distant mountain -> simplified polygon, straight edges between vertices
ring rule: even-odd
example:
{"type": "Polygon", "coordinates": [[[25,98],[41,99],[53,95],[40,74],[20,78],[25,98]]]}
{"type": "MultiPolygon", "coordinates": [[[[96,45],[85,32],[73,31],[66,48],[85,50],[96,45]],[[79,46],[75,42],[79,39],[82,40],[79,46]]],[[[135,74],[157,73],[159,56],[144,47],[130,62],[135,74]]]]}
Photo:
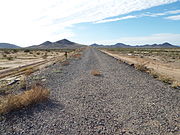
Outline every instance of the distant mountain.
{"type": "Polygon", "coordinates": [[[12,48],[13,49],[17,48],[21,48],[21,47],[13,44],[5,43],[0,43],[0,48],[4,48],[11,49],[12,48]]]}
{"type": "Polygon", "coordinates": [[[43,42],[42,44],[39,45],[49,45],[53,43],[49,41],[45,41],[47,42],[43,42]]]}
{"type": "Polygon", "coordinates": [[[139,46],[137,47],[150,48],[175,48],[179,46],[175,46],[167,42],[166,42],[162,44],[158,44],[148,45],[139,46]]]}
{"type": "Polygon", "coordinates": [[[118,43],[114,45],[113,46],[113,47],[117,47],[126,48],[130,48],[132,46],[121,43],[118,43]]]}
{"type": "Polygon", "coordinates": [[[66,39],[64,39],[54,42],[47,41],[39,45],[34,45],[27,48],[33,48],[36,49],[34,48],[39,49],[72,49],[84,47],[86,45],[77,44],[79,43],[72,42],[66,39]]]}
{"type": "Polygon", "coordinates": [[[118,43],[114,45],[100,45],[95,43],[89,46],[100,48],[128,48],[132,47],[132,46],[121,43],[118,43]]]}
{"type": "Polygon", "coordinates": [[[96,47],[104,47],[104,45],[100,45],[95,43],[89,46],[96,47]]]}
{"type": "Polygon", "coordinates": [[[175,48],[180,46],[176,46],[171,44],[167,42],[166,42],[162,44],[145,45],[138,45],[134,46],[128,45],[122,43],[118,43],[114,45],[103,45],[93,44],[89,46],[100,48],[175,48]]]}
{"type": "Polygon", "coordinates": [[[63,39],[55,42],[57,44],[64,44],[68,45],[77,44],[66,39],[63,39]]]}

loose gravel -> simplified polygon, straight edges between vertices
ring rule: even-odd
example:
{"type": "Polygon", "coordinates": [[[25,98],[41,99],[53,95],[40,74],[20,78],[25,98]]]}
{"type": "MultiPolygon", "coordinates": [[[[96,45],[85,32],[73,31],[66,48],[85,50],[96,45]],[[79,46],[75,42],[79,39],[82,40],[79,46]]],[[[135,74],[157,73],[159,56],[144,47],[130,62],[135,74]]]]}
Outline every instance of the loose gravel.
{"type": "Polygon", "coordinates": [[[128,135],[132,134],[137,135],[179,135],[179,90],[171,88],[171,87],[155,79],[146,73],[136,70],[132,67],[109,56],[93,48],[89,48],[84,51],[81,59],[73,59],[69,60],[70,65],[62,66],[60,62],[41,71],[38,75],[33,75],[39,78],[43,78],[43,82],[46,87],[51,90],[51,95],[49,100],[45,102],[30,106],[21,110],[14,111],[0,117],[0,134],[3,135],[78,135],[98,135],[102,134],[106,135],[128,135]],[[95,76],[91,75],[91,71],[95,69],[99,71],[103,74],[100,76],[95,76]]]}

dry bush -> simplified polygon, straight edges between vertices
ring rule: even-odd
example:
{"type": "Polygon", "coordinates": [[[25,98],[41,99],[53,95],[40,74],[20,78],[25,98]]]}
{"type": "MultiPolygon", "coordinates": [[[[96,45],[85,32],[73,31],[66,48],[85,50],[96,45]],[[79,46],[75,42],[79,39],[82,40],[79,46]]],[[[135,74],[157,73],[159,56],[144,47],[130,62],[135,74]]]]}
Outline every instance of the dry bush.
{"type": "Polygon", "coordinates": [[[100,71],[96,70],[92,70],[91,73],[92,75],[97,76],[101,76],[102,75],[100,71]]]}
{"type": "Polygon", "coordinates": [[[159,77],[158,75],[158,80],[160,80],[164,82],[164,83],[171,84],[173,83],[173,80],[170,78],[164,75],[160,75],[159,77]]]}
{"type": "Polygon", "coordinates": [[[175,80],[172,84],[172,87],[175,88],[180,88],[180,82],[176,81],[175,80]]]}
{"type": "Polygon", "coordinates": [[[168,84],[173,84],[173,79],[169,77],[166,75],[161,74],[156,72],[152,69],[151,68],[150,74],[155,78],[156,78],[161,81],[168,84]]]}
{"type": "Polygon", "coordinates": [[[0,105],[0,114],[9,112],[13,110],[19,109],[27,106],[33,104],[40,102],[47,99],[49,95],[50,91],[44,88],[39,84],[37,84],[33,86],[31,90],[29,90],[17,95],[8,95],[8,96],[3,98],[2,100],[1,98],[0,105]]]}
{"type": "Polygon", "coordinates": [[[7,69],[7,67],[0,67],[0,71],[1,70],[7,69]]]}
{"type": "Polygon", "coordinates": [[[42,57],[43,59],[47,59],[48,56],[46,52],[42,57]]]}
{"type": "Polygon", "coordinates": [[[148,69],[145,64],[141,63],[137,64],[134,65],[137,70],[143,71],[147,72],[148,70],[148,69]]]}
{"type": "Polygon", "coordinates": [[[12,61],[14,58],[10,56],[6,58],[8,59],[6,60],[12,61]]]}
{"type": "Polygon", "coordinates": [[[63,63],[62,61],[62,66],[66,66],[70,64],[68,61],[64,61],[63,63]]]}
{"type": "Polygon", "coordinates": [[[33,68],[28,68],[27,70],[26,68],[25,74],[24,72],[25,76],[28,76],[34,72],[35,72],[35,69],[33,68]]]}

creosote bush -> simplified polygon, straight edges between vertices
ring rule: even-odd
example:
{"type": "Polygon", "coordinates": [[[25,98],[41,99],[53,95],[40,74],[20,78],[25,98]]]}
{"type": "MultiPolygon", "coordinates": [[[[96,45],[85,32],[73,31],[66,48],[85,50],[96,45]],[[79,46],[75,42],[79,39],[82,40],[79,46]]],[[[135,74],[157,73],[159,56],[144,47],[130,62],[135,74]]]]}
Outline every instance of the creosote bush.
{"type": "Polygon", "coordinates": [[[29,90],[17,95],[9,95],[5,97],[2,100],[1,98],[0,105],[0,114],[3,114],[9,112],[13,110],[19,109],[27,106],[33,104],[40,102],[44,100],[48,99],[49,94],[50,94],[49,90],[48,90],[41,85],[40,84],[36,84],[31,88],[33,89],[29,90]]]}

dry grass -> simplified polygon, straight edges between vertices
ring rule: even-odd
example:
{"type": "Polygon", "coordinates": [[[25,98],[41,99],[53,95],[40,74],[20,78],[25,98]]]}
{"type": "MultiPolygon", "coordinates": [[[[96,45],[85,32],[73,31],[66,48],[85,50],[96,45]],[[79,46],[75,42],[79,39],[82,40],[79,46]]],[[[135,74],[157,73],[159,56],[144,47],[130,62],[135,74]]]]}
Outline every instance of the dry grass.
{"type": "Polygon", "coordinates": [[[137,64],[135,64],[134,67],[138,70],[146,72],[149,70],[146,66],[145,64],[141,63],[137,64]]]}
{"type": "Polygon", "coordinates": [[[0,70],[3,70],[9,68],[7,67],[0,67],[0,70]]]}
{"type": "Polygon", "coordinates": [[[92,75],[97,76],[101,76],[102,75],[100,71],[96,70],[92,70],[91,73],[92,75]]]}
{"type": "MultiPolygon", "coordinates": [[[[161,81],[168,84],[173,84],[174,82],[174,80],[166,75],[161,74],[156,72],[152,69],[151,68],[150,74],[155,78],[156,78],[161,81]]],[[[174,83],[174,85],[175,85],[175,84],[174,83]]]]}
{"type": "Polygon", "coordinates": [[[176,81],[175,80],[172,84],[172,87],[175,88],[180,88],[180,82],[176,81]]]}
{"type": "Polygon", "coordinates": [[[166,76],[160,75],[158,78],[158,80],[160,80],[165,83],[170,84],[174,83],[172,82],[174,81],[170,78],[166,76]]]}
{"type": "Polygon", "coordinates": [[[10,111],[22,108],[28,106],[28,105],[37,103],[47,99],[49,95],[50,91],[46,89],[41,86],[43,85],[37,84],[33,86],[31,90],[29,90],[17,95],[9,95],[5,97],[2,100],[1,98],[0,105],[0,114],[10,112],[10,111]]]}
{"type": "Polygon", "coordinates": [[[25,76],[28,76],[34,72],[35,72],[35,69],[33,68],[29,68],[25,71],[24,75],[25,73],[25,76]]]}

